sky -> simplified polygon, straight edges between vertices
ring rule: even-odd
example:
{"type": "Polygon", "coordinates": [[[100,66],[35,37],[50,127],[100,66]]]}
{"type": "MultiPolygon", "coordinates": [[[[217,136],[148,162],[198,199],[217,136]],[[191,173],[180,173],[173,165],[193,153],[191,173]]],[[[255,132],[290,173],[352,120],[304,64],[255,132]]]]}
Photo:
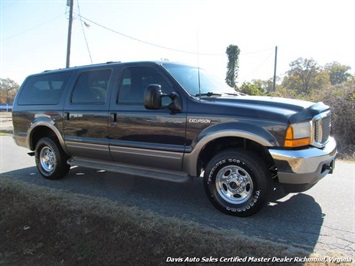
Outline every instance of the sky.
{"type": "MultiPolygon", "coordinates": [[[[351,73],[355,74],[355,0],[100,0],[74,0],[74,18],[72,26],[70,66],[75,66],[112,61],[166,60],[197,65],[224,79],[226,71],[227,59],[225,52],[228,45],[233,44],[240,48],[238,84],[256,79],[269,79],[273,77],[274,68],[275,46],[278,46],[277,61],[277,76],[282,78],[289,69],[289,64],[300,57],[314,59],[322,66],[335,61],[351,67],[351,73]]],[[[46,70],[64,68],[66,63],[69,8],[66,0],[0,0],[0,78],[9,78],[21,84],[26,76],[46,70]]]]}

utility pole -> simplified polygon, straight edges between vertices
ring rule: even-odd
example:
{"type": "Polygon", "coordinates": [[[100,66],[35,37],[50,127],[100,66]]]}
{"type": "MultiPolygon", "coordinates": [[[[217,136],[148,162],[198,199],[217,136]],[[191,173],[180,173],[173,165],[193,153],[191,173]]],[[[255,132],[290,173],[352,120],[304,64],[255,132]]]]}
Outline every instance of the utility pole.
{"type": "Polygon", "coordinates": [[[67,7],[68,5],[70,9],[69,12],[69,20],[68,31],[67,48],[66,63],[66,67],[67,69],[70,65],[70,58],[71,40],[72,25],[73,17],[73,4],[74,0],[67,0],[67,7]]]}
{"type": "Polygon", "coordinates": [[[277,54],[278,48],[279,47],[275,46],[275,56],[274,65],[274,69],[273,84],[273,91],[276,91],[276,77],[277,61],[277,54]]]}

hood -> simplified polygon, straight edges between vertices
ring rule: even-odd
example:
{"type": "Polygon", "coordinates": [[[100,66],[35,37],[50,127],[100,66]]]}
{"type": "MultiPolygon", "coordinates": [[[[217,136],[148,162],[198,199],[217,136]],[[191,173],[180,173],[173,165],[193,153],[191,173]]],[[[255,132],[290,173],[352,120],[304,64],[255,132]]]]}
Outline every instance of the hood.
{"type": "Polygon", "coordinates": [[[315,103],[308,101],[284,98],[263,96],[224,96],[220,97],[207,97],[202,99],[219,106],[223,105],[227,108],[237,108],[239,115],[268,118],[278,119],[283,118],[282,120],[287,119],[291,123],[300,122],[311,119],[316,115],[329,109],[329,107],[321,102],[315,103]]]}

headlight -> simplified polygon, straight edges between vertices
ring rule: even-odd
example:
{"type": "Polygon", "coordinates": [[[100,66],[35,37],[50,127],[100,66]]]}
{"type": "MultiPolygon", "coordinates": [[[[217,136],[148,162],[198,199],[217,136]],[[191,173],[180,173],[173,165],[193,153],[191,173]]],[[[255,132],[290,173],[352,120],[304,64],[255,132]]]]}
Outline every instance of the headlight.
{"type": "Polygon", "coordinates": [[[289,125],[286,131],[286,135],[284,145],[286,147],[297,147],[306,146],[310,144],[311,142],[311,123],[312,122],[308,121],[307,122],[297,123],[289,125]]]}

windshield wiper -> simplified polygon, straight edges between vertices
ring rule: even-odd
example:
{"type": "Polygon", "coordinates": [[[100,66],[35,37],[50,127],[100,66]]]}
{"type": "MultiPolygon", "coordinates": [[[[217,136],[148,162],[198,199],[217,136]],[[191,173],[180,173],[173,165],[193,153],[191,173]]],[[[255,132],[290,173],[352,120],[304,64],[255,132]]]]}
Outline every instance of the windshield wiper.
{"type": "Polygon", "coordinates": [[[206,92],[208,93],[199,93],[195,95],[196,97],[201,96],[205,96],[209,97],[214,96],[222,96],[222,94],[218,93],[210,92],[206,92]]]}
{"type": "Polygon", "coordinates": [[[242,94],[238,92],[234,92],[236,93],[225,93],[223,94],[236,96],[241,96],[242,94]]]}

